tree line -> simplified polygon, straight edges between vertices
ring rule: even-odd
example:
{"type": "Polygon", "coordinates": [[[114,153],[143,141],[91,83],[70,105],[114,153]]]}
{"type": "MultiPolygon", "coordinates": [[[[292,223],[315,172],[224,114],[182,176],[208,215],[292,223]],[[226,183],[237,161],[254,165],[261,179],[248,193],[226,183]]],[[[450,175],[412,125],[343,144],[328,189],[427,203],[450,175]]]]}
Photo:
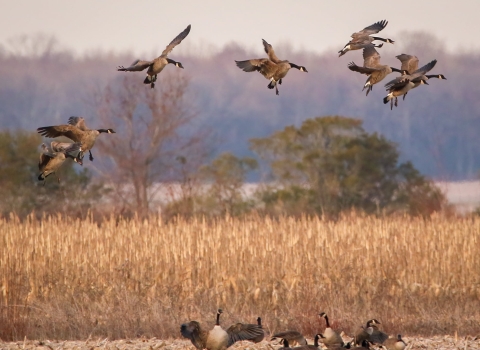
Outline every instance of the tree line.
{"type": "Polygon", "coordinates": [[[198,123],[199,113],[188,98],[189,80],[175,72],[163,76],[156,89],[148,89],[132,75],[122,75],[102,89],[93,102],[96,118],[101,125],[115,128],[117,134],[97,140],[95,162],[86,161],[82,169],[70,161],[59,171],[60,183],[50,179],[44,186],[36,181],[39,145],[43,142],[37,133],[28,131],[2,131],[0,139],[0,185],[3,200],[0,208],[4,215],[13,212],[22,217],[34,212],[38,215],[60,213],[81,216],[93,211],[99,215],[117,214],[146,216],[150,213],[159,211],[167,218],[178,216],[195,216],[242,215],[254,212],[263,215],[322,215],[333,218],[343,212],[355,210],[371,214],[406,213],[414,215],[428,215],[443,208],[446,200],[439,190],[409,162],[400,161],[400,153],[397,145],[379,134],[365,131],[362,120],[339,116],[314,117],[303,121],[300,126],[287,126],[264,137],[249,139],[249,146],[254,157],[239,156],[231,152],[213,152],[219,147],[211,136],[214,131],[198,123]],[[245,193],[248,176],[255,171],[260,181],[249,193],[245,193]],[[176,184],[169,197],[159,201],[158,193],[170,184],[176,184]]]}

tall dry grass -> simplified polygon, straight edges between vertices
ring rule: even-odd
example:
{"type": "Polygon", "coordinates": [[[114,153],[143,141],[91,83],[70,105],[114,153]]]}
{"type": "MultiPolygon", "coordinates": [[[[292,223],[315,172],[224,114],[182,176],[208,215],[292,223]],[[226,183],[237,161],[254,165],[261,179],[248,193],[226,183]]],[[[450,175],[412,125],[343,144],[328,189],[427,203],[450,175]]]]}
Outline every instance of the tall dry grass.
{"type": "Polygon", "coordinates": [[[434,217],[427,219],[406,217],[380,218],[350,215],[335,222],[314,218],[287,218],[273,219],[254,217],[239,219],[228,218],[211,221],[194,220],[165,223],[155,216],[145,221],[110,218],[99,224],[90,219],[82,220],[59,216],[36,221],[33,217],[21,222],[13,217],[0,220],[0,339],[84,339],[90,336],[116,338],[141,336],[178,337],[180,323],[194,318],[212,325],[216,308],[221,306],[227,311],[223,320],[225,326],[235,321],[253,321],[260,314],[270,332],[296,327],[310,336],[324,329],[324,323],[316,317],[319,312],[326,311],[333,322],[333,327],[351,334],[365,319],[378,318],[387,332],[407,334],[480,334],[480,219],[434,217]]]}

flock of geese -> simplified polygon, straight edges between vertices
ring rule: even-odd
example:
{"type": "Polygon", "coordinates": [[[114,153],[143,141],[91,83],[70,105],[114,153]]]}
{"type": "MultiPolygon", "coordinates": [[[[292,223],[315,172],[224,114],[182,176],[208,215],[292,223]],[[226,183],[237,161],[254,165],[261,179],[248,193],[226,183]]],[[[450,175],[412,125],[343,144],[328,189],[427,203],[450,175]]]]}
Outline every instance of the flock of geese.
{"type": "MultiPolygon", "coordinates": [[[[384,85],[388,93],[382,101],[386,104],[390,101],[391,109],[398,104],[398,97],[403,96],[403,100],[410,90],[424,84],[431,78],[446,79],[443,74],[427,75],[427,73],[435,67],[437,60],[433,60],[418,69],[419,60],[415,55],[401,54],[395,57],[401,61],[400,69],[380,64],[380,56],[376,48],[381,48],[383,44],[374,44],[375,40],[393,44],[393,39],[372,36],[385,28],[388,23],[385,19],[352,34],[351,39],[339,52],[339,58],[350,51],[363,49],[364,66],[359,66],[352,62],[348,64],[348,69],[368,76],[362,91],[366,89],[366,96],[373,89],[373,85],[377,84],[394,71],[402,74],[384,85]]],[[[83,118],[79,117],[71,117],[68,124],[38,128],[37,131],[44,136],[52,138],[60,136],[64,136],[71,139],[74,143],[60,143],[55,141],[48,147],[43,143],[39,164],[40,174],[37,179],[45,182],[46,177],[55,172],[68,157],[81,165],[84,152],[89,151],[91,160],[93,160],[91,150],[99,133],[116,133],[111,129],[88,129],[83,118]]],[[[267,87],[275,90],[278,96],[278,85],[281,85],[289,70],[295,68],[302,72],[308,72],[305,67],[288,61],[279,59],[275,53],[273,47],[267,41],[262,39],[264,49],[268,57],[236,61],[236,65],[245,72],[258,72],[270,81],[267,87]]],[[[157,76],[168,64],[172,64],[179,68],[184,68],[182,63],[169,58],[168,54],[187,37],[191,29],[191,25],[189,25],[169,43],[160,56],[152,60],[136,60],[128,67],[121,66],[117,67],[117,71],[130,72],[142,71],[147,69],[144,84],[150,84],[151,88],[155,87],[157,76]]]]}
{"type": "MultiPolygon", "coordinates": [[[[374,346],[380,349],[395,350],[404,350],[407,345],[400,335],[394,337],[390,337],[379,329],[380,322],[375,319],[368,320],[365,325],[360,327],[351,341],[345,341],[339,333],[331,328],[327,314],[323,312],[318,316],[325,319],[326,327],[323,334],[316,334],[314,338],[314,344],[308,344],[304,336],[299,332],[295,330],[289,330],[271,335],[271,341],[279,339],[282,346],[278,350],[291,349],[290,345],[298,345],[292,349],[303,350],[313,350],[325,348],[330,350],[353,349],[373,349],[374,346]]],[[[225,330],[220,326],[220,315],[224,312],[218,308],[216,316],[216,323],[212,330],[203,329],[198,321],[191,321],[181,325],[180,330],[183,337],[190,339],[193,345],[199,350],[224,350],[238,341],[250,341],[256,343],[261,342],[265,337],[265,331],[263,328],[260,317],[257,318],[257,324],[250,324],[238,323],[234,324],[225,330]]]]}

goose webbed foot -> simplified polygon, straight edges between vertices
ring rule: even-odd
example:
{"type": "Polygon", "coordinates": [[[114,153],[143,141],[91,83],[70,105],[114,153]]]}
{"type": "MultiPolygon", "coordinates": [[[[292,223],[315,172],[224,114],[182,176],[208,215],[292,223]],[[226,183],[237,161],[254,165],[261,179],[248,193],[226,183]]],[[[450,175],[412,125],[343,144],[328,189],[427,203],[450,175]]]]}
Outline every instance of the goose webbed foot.
{"type": "Polygon", "coordinates": [[[394,104],[393,98],[389,101],[391,101],[391,110],[393,110],[393,102],[394,104]]]}
{"type": "Polygon", "coordinates": [[[152,90],[155,86],[155,85],[152,81],[151,86],[152,90]]]}
{"type": "Polygon", "coordinates": [[[89,151],[89,160],[92,161],[94,160],[93,156],[90,150],[89,151]]]}
{"type": "Polygon", "coordinates": [[[403,99],[404,101],[408,92],[403,95],[403,99]]]}
{"type": "Polygon", "coordinates": [[[280,84],[282,84],[282,79],[281,79],[277,82],[280,84]]]}
{"type": "Polygon", "coordinates": [[[395,107],[398,107],[398,97],[396,97],[395,100],[395,107]]]}

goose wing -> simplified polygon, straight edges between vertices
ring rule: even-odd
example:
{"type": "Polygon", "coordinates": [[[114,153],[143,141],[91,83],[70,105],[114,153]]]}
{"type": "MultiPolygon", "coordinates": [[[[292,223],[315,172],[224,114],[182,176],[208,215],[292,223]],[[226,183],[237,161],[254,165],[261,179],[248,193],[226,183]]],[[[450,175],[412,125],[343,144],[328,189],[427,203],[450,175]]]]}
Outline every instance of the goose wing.
{"type": "Polygon", "coordinates": [[[231,325],[226,331],[228,335],[228,343],[227,348],[233,344],[238,341],[247,340],[253,340],[258,337],[265,334],[264,333],[263,329],[259,326],[255,324],[248,324],[236,323],[238,324],[231,325]]]}
{"type": "Polygon", "coordinates": [[[46,137],[51,138],[62,136],[69,138],[75,142],[81,142],[82,136],[84,132],[75,126],[71,125],[59,125],[57,126],[49,126],[37,128],[37,132],[46,137]]]}
{"type": "Polygon", "coordinates": [[[88,129],[85,123],[85,119],[82,117],[75,116],[71,116],[68,120],[68,124],[75,126],[84,131],[88,130],[88,129]]]}
{"type": "Polygon", "coordinates": [[[184,38],[189,34],[191,27],[191,25],[188,25],[185,30],[184,30],[174,38],[166,48],[165,48],[160,57],[165,57],[171,52],[174,47],[181,43],[184,38]]]}
{"type": "Polygon", "coordinates": [[[419,61],[418,57],[412,55],[404,54],[400,54],[395,57],[401,61],[401,70],[405,70],[410,74],[411,74],[418,69],[418,65],[419,61]]]}
{"type": "Polygon", "coordinates": [[[369,339],[370,341],[375,343],[377,344],[381,344],[387,340],[388,339],[388,335],[385,333],[377,329],[374,329],[372,333],[371,335],[370,333],[369,339]]]}
{"type": "Polygon", "coordinates": [[[368,75],[372,74],[373,72],[381,70],[380,68],[368,67],[362,67],[357,65],[353,62],[351,62],[348,64],[348,68],[353,71],[368,75]]]}
{"type": "Polygon", "coordinates": [[[261,67],[269,66],[267,67],[273,66],[276,64],[270,61],[271,60],[264,58],[266,59],[255,59],[240,61],[235,61],[237,66],[238,67],[244,71],[247,72],[259,71],[263,68],[261,67]]]}
{"type": "Polygon", "coordinates": [[[153,59],[152,61],[148,61],[136,59],[138,60],[135,61],[128,67],[121,66],[117,67],[117,71],[130,71],[128,72],[137,71],[142,71],[147,68],[152,64],[153,64],[153,59]]]}
{"type": "Polygon", "coordinates": [[[387,25],[389,21],[383,20],[382,20],[364,28],[364,29],[358,32],[354,33],[353,33],[351,37],[354,38],[360,36],[366,36],[368,35],[377,33],[384,29],[387,25]]]}
{"type": "Polygon", "coordinates": [[[378,52],[375,48],[374,45],[369,45],[363,49],[364,66],[367,67],[375,67],[380,65],[380,59],[381,57],[378,52]]]}
{"type": "Polygon", "coordinates": [[[270,60],[276,63],[280,62],[281,61],[276,55],[272,46],[273,45],[271,45],[263,39],[262,40],[264,47],[264,49],[268,56],[270,60]]]}
{"type": "Polygon", "coordinates": [[[412,78],[415,78],[423,75],[433,69],[437,62],[437,60],[435,59],[420,68],[416,70],[411,74],[412,78]]]}
{"type": "Polygon", "coordinates": [[[80,142],[72,143],[67,143],[52,141],[51,145],[52,149],[56,152],[60,152],[67,153],[76,152],[81,150],[81,144],[80,142]]]}

